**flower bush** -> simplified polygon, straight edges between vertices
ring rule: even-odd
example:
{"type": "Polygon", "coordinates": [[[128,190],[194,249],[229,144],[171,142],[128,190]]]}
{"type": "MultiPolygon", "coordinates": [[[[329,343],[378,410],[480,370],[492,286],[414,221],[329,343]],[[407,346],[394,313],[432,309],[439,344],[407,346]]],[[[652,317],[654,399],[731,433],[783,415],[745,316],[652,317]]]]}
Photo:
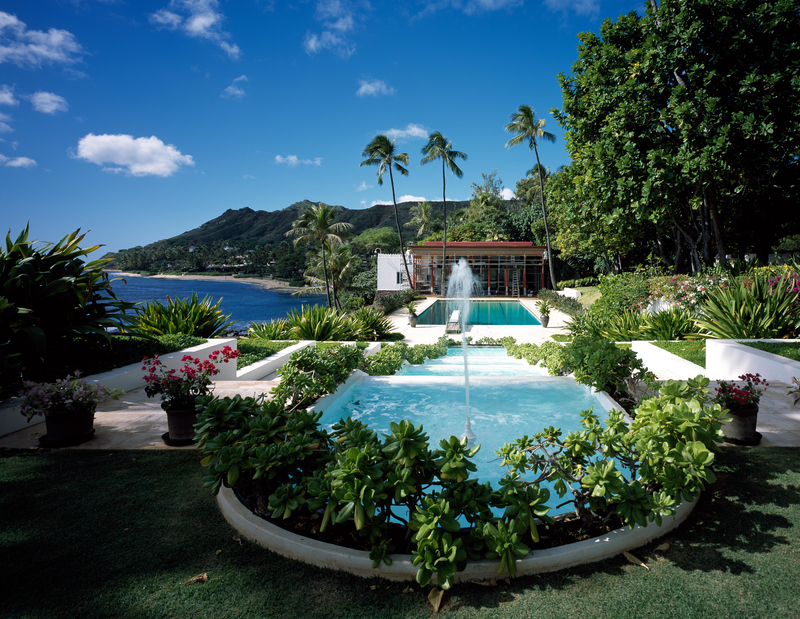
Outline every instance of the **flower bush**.
{"type": "Polygon", "coordinates": [[[76,372],[74,376],[70,375],[51,383],[38,383],[30,381],[23,382],[26,389],[19,392],[19,396],[23,398],[21,413],[27,416],[28,422],[35,414],[48,415],[58,409],[65,409],[71,411],[94,410],[99,403],[112,399],[117,399],[124,391],[116,389],[110,389],[102,385],[90,384],[76,372]]]}
{"type": "Polygon", "coordinates": [[[793,404],[796,405],[800,402],[800,381],[797,377],[793,377],[792,380],[794,387],[788,387],[788,395],[794,399],[793,404]]]}
{"type": "Polygon", "coordinates": [[[233,350],[229,345],[220,350],[213,351],[206,360],[201,360],[190,355],[184,355],[181,360],[185,365],[179,369],[171,368],[167,369],[157,355],[151,359],[144,357],[142,369],[146,373],[143,378],[146,382],[145,391],[149,398],[159,394],[165,406],[177,402],[186,403],[193,402],[196,397],[210,394],[211,377],[217,375],[220,371],[214,363],[221,361],[226,364],[232,359],[237,359],[241,353],[237,350],[233,350]]]}
{"type": "Polygon", "coordinates": [[[761,378],[760,374],[753,374],[749,373],[738,376],[743,383],[740,387],[735,381],[731,381],[719,380],[715,395],[713,401],[720,404],[727,409],[734,409],[746,407],[752,405],[757,405],[760,401],[761,396],[768,386],[767,382],[761,378]]]}

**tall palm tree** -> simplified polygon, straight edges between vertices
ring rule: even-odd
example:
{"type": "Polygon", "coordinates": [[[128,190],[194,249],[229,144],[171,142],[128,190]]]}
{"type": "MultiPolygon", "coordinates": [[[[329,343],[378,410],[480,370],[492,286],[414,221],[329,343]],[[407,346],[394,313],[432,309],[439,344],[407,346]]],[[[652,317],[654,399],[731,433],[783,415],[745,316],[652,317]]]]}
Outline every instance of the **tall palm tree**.
{"type": "Polygon", "coordinates": [[[432,232],[439,222],[439,214],[433,212],[432,207],[429,201],[426,200],[410,208],[410,212],[412,219],[404,226],[416,228],[416,237],[421,237],[432,232]]]}
{"type": "Polygon", "coordinates": [[[379,185],[383,185],[383,174],[388,170],[390,177],[397,233],[400,239],[400,247],[408,283],[411,285],[412,281],[406,259],[405,251],[397,206],[393,179],[392,168],[404,176],[408,176],[408,169],[403,166],[408,166],[408,153],[395,153],[395,141],[389,139],[385,134],[379,134],[369,143],[362,153],[363,160],[358,167],[378,165],[377,177],[379,185]]]}
{"type": "Polygon", "coordinates": [[[505,126],[505,131],[516,135],[505,144],[509,148],[527,141],[530,150],[534,151],[537,163],[536,168],[539,177],[541,205],[545,230],[548,261],[550,273],[551,285],[554,290],[558,290],[554,269],[554,263],[548,226],[543,187],[543,168],[539,159],[537,144],[537,138],[553,143],[556,139],[555,135],[544,130],[545,124],[545,119],[536,119],[534,111],[527,105],[521,105],[517,111],[511,115],[511,122],[505,126]]]}
{"type": "Polygon", "coordinates": [[[458,178],[463,177],[463,172],[454,161],[458,159],[467,160],[467,155],[452,148],[452,142],[447,140],[440,131],[430,133],[428,142],[422,149],[423,158],[421,162],[421,166],[440,158],[442,162],[443,190],[444,225],[443,238],[443,254],[442,273],[441,292],[442,296],[446,296],[446,252],[447,230],[446,181],[446,171],[447,167],[458,178]]]}
{"type": "MultiPolygon", "coordinates": [[[[326,241],[323,246],[327,254],[327,269],[330,275],[333,305],[338,309],[342,309],[339,296],[362,262],[361,257],[353,254],[350,244],[333,245],[326,241]]],[[[318,276],[324,271],[322,254],[322,248],[311,250],[307,256],[307,263],[309,267],[305,274],[305,279],[312,286],[303,288],[293,294],[297,296],[302,296],[321,293],[324,285],[324,280],[318,276]]]]}
{"type": "Polygon", "coordinates": [[[336,214],[336,209],[321,202],[317,205],[313,205],[302,211],[298,219],[293,222],[292,227],[285,235],[293,237],[296,246],[319,243],[321,248],[323,268],[328,307],[332,306],[330,287],[326,259],[326,243],[330,246],[341,244],[344,237],[353,226],[347,222],[335,222],[336,214]]]}

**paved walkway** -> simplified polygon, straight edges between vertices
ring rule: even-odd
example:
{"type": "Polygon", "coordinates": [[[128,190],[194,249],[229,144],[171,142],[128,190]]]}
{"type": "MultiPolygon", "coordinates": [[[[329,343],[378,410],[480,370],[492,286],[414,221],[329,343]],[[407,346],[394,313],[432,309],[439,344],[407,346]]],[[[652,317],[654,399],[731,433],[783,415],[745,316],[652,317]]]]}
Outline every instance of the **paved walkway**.
{"type": "MultiPolygon", "coordinates": [[[[75,448],[80,449],[193,449],[194,447],[167,447],[160,438],[167,430],[166,414],[161,410],[159,399],[148,399],[142,388],[125,394],[117,401],[110,401],[98,407],[94,424],[96,431],[93,439],[75,448]]],[[[793,406],[785,384],[772,382],[762,398],[758,419],[758,431],[762,433],[762,446],[800,446],[800,406],[793,406]]],[[[549,339],[554,333],[563,333],[567,316],[557,311],[552,311],[548,328],[537,326],[510,326],[506,327],[470,326],[466,333],[475,340],[485,337],[501,338],[510,335],[520,342],[540,343],[549,339]]],[[[432,326],[418,325],[415,329],[408,326],[407,313],[403,308],[390,315],[390,319],[408,344],[433,343],[444,334],[444,326],[432,326]]],[[[233,381],[216,383],[215,394],[224,397],[238,393],[244,396],[268,393],[277,382],[272,375],[271,380],[257,381],[233,381]]],[[[40,423],[0,438],[0,448],[38,448],[38,438],[46,433],[45,423],[40,423]]],[[[650,368],[662,381],[670,377],[670,368],[650,368]]],[[[422,311],[435,300],[430,299],[418,304],[418,311],[422,311]]],[[[533,309],[535,301],[524,298],[523,303],[533,309]]]]}

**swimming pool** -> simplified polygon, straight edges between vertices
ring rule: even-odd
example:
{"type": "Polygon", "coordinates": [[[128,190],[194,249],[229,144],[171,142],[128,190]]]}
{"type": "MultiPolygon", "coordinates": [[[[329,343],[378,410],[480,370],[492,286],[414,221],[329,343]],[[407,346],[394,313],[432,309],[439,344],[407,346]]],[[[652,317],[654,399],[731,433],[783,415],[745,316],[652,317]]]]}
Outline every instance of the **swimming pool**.
{"type": "MultiPolygon", "coordinates": [[[[503,347],[468,348],[468,361],[470,377],[485,376],[505,377],[524,376],[548,376],[547,370],[538,365],[532,365],[523,359],[517,359],[509,355],[503,347]]],[[[427,359],[424,364],[410,365],[405,366],[397,372],[395,376],[453,376],[464,377],[464,351],[460,348],[450,348],[445,356],[434,359],[427,359]]]]}
{"type": "MultiPolygon", "coordinates": [[[[487,301],[472,299],[470,303],[470,309],[466,324],[473,325],[541,325],[540,321],[518,301],[487,301]]],[[[460,308],[459,301],[447,301],[437,300],[419,315],[417,324],[428,325],[444,325],[453,311],[460,308]]]]}

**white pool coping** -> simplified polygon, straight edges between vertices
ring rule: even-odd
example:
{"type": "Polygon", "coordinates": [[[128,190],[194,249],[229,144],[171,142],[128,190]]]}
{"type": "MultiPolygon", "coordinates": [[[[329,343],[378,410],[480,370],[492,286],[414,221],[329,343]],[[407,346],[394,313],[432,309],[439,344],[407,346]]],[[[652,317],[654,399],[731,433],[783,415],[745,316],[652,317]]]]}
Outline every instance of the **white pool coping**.
{"type": "MultiPolygon", "coordinates": [[[[418,567],[411,564],[411,555],[391,554],[392,564],[373,568],[369,552],[350,549],[322,542],[286,531],[251,513],[236,497],[231,489],[223,487],[218,495],[218,503],[225,518],[241,535],[280,555],[320,567],[339,570],[367,578],[378,577],[395,581],[415,580],[418,567]]],[[[523,558],[515,561],[517,569],[515,576],[555,571],[587,563],[597,562],[641,546],[675,529],[690,515],[697,502],[697,498],[691,502],[682,502],[674,515],[663,517],[661,527],[651,523],[646,527],[623,528],[611,531],[605,535],[558,547],[535,551],[523,558]]],[[[469,561],[465,570],[455,574],[455,582],[480,581],[498,577],[499,560],[469,561]]]]}

